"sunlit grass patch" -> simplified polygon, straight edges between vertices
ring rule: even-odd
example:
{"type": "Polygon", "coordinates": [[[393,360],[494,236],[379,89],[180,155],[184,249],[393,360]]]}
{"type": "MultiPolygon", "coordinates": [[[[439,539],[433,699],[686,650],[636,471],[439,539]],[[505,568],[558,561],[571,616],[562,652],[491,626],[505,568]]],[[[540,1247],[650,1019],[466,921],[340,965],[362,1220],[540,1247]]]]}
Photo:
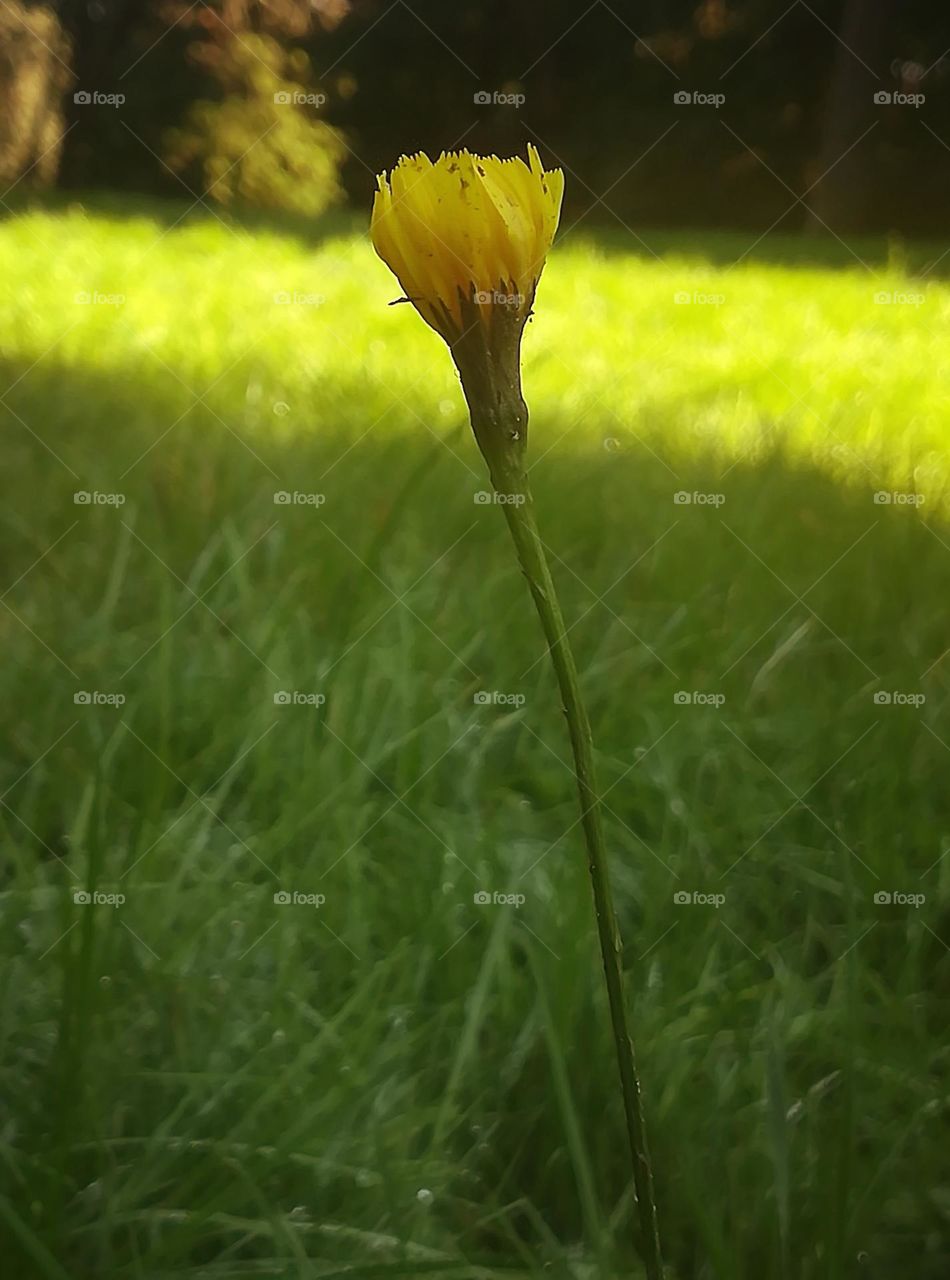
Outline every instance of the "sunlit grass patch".
{"type": "MultiPolygon", "coordinates": [[[[447,1275],[588,1276],[587,1241],[608,1222],[622,1240],[630,1210],[615,1094],[561,714],[518,574],[500,552],[504,532],[465,421],[459,388],[440,343],[401,305],[357,218],[315,229],[239,226],[147,205],[133,212],[35,211],[0,223],[5,500],[3,837],[4,1081],[20,1120],[1,1140],[11,1179],[0,1203],[32,1274],[86,1276],[285,1274],[442,1266],[447,1275]],[[74,901],[75,890],[119,891],[127,902],[97,910],[74,901]],[[323,907],[276,903],[278,891],[325,895],[323,907]],[[522,906],[476,902],[477,893],[523,895],[522,906]],[[78,691],[125,698],[77,704],[78,691]],[[76,504],[77,491],[123,499],[76,504]]],[[[846,1277],[860,1253],[874,1279],[946,1274],[945,1163],[934,1137],[944,1107],[948,966],[946,586],[946,284],[927,268],[940,252],[856,245],[870,272],[843,247],[771,240],[740,261],[749,237],[642,235],[649,246],[580,228],[554,247],[525,343],[532,477],[594,721],[637,1018],[663,1225],[674,1276],[846,1277]]]]}

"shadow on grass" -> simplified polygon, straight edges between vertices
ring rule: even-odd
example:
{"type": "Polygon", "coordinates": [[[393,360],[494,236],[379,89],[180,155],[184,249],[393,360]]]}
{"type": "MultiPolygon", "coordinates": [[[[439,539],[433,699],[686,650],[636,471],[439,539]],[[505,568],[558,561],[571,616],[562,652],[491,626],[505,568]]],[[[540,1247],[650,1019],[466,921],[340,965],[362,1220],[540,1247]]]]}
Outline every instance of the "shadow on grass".
{"type": "Polygon", "coordinates": [[[821,270],[882,271],[890,269],[913,276],[924,275],[936,279],[950,278],[950,259],[945,242],[925,239],[915,240],[902,237],[809,235],[803,233],[739,231],[679,228],[633,227],[634,235],[615,223],[589,226],[585,220],[569,238],[592,241],[602,252],[640,256],[646,259],[690,256],[717,267],[730,267],[740,261],[744,264],[821,270]]]}
{"type": "MultiPolygon", "coordinates": [[[[351,1109],[339,1134],[335,1106],[302,1132],[301,1095],[283,1089],[281,1073],[304,1057],[313,1027],[295,1023],[299,1058],[264,1058],[245,1079],[251,1033],[213,1071],[234,1082],[226,1103],[236,1117],[254,1113],[263,1078],[278,1086],[258,1129],[240,1129],[249,1192],[225,1163],[163,1153],[162,1178],[204,1180],[230,1214],[308,1202],[314,1173],[282,1159],[268,1165],[266,1148],[337,1147],[348,1157],[370,1093],[400,1110],[386,1136],[404,1180],[395,1196],[370,1179],[354,1193],[352,1171],[320,1168],[320,1187],[335,1215],[368,1232],[401,1230],[432,1136],[432,1100],[467,1045],[473,1066],[452,1083],[458,1106],[446,1128],[447,1174],[441,1216],[422,1228],[466,1256],[516,1258],[541,1221],[564,1244],[583,1236],[577,1181],[586,1173],[624,1240],[627,1159],[620,1139],[603,1013],[589,987],[591,934],[562,720],[523,583],[513,565],[500,510],[475,495],[488,487],[461,414],[445,443],[405,416],[360,440],[359,385],[314,388],[314,420],[337,424],[283,439],[198,406],[184,414],[153,387],[43,364],[5,367],[8,500],[3,509],[7,725],[2,787],[26,827],[15,829],[16,849],[55,872],[92,855],[70,841],[95,762],[104,776],[101,848],[143,858],[142,895],[185,871],[176,822],[211,794],[226,831],[201,815],[221,843],[198,845],[194,874],[207,878],[253,840],[258,858],[240,877],[254,888],[271,888],[267,868],[302,879],[366,831],[367,848],[340,896],[367,898],[342,926],[367,972],[385,975],[344,1030],[369,1026],[373,1008],[400,1002],[435,1028],[380,1059],[345,1046],[359,1068],[334,1086],[351,1109]],[[531,862],[534,943],[525,931],[494,985],[484,1023],[471,1023],[474,976],[484,972],[465,923],[448,926],[392,997],[398,947],[443,925],[444,841],[499,887],[531,862]],[[111,723],[88,715],[56,755],[40,758],[74,715],[73,690],[127,688],[138,740],[114,748],[111,723]],[[328,689],[328,709],[269,738],[266,758],[250,749],[273,716],[275,680],[328,689]],[[556,1032],[546,1022],[523,950],[543,971],[556,1032]],[[481,708],[479,690],[523,695],[525,709],[481,708]],[[239,787],[217,785],[248,744],[239,787]],[[570,1092],[559,1096],[548,1074],[560,1055],[570,1092]],[[275,492],[325,497],[323,504],[275,502],[275,492]],[[562,1137],[574,1120],[583,1138],[582,1155],[562,1137]],[[412,1091],[426,1102],[402,1116],[412,1091]]],[[[948,931],[935,873],[949,819],[944,614],[950,533],[912,506],[875,503],[872,476],[846,482],[778,451],[731,459],[664,447],[661,435],[606,451],[617,425],[548,452],[532,477],[596,731],[669,1255],[679,1274],[785,1275],[763,1171],[780,1157],[794,1222],[796,1275],[826,1275],[829,1249],[840,1273],[871,1251],[870,1275],[939,1276],[939,1151],[907,1134],[906,1094],[927,1103],[938,1084],[948,931]],[[872,896],[924,882],[933,896],[925,930],[872,896]],[[727,876],[730,916],[695,907],[687,925],[674,892],[700,892],[727,876]],[[877,1177],[886,1161],[905,1195],[882,1205],[877,1177]]],[[[267,944],[234,956],[232,1004],[216,992],[199,1010],[173,965],[135,953],[149,1001],[174,1010],[169,1026],[245,1023],[252,993],[263,1011],[278,973],[267,944]]],[[[162,1023],[150,1030],[136,1135],[161,1131],[189,1051],[162,1023]]],[[[95,1108],[76,1110],[63,1142],[83,1155],[64,1175],[62,1255],[86,1238],[80,1189],[103,1173],[95,1108]]],[[[134,1264],[164,1193],[146,1174],[118,1248],[134,1264]]],[[[178,1231],[189,1262],[225,1255],[228,1227],[213,1222],[198,1248],[184,1224],[163,1224],[164,1241],[178,1231]]],[[[323,1000],[354,990],[353,959],[341,949],[319,960],[323,1000]]],[[[533,438],[557,440],[570,426],[552,406],[535,405],[533,438]]],[[[74,1031],[78,1054],[113,1052],[108,1038],[74,1031]]],[[[292,971],[294,988],[310,979],[309,951],[292,971]]],[[[49,1136],[46,1114],[35,1114],[26,1130],[49,1136]]],[[[27,1178],[21,1198],[27,1219],[37,1188],[27,1178]]],[[[323,1246],[352,1264],[354,1244],[323,1246]]],[[[95,1273],[85,1244],[76,1276],[95,1273]]],[[[373,1045],[389,1045],[390,1030],[371,1027],[373,1045]]]]}
{"type": "Polygon", "coordinates": [[[217,224],[253,232],[265,232],[289,238],[311,247],[333,238],[367,233],[369,223],[369,212],[344,207],[332,209],[317,218],[289,213],[276,214],[248,207],[225,208],[208,198],[198,200],[190,197],[157,199],[153,196],[107,191],[55,190],[47,192],[15,191],[0,206],[0,222],[34,212],[58,214],[80,209],[93,216],[117,220],[145,219],[165,229],[217,224]]]}
{"type": "MultiPolygon", "coordinates": [[[[600,220],[584,218],[574,230],[569,216],[562,219],[562,240],[593,242],[604,253],[655,259],[687,256],[723,268],[742,263],[829,270],[895,270],[911,275],[950,279],[950,259],[944,242],[881,236],[839,237],[785,232],[753,232],[680,228],[664,229],[649,225],[623,228],[614,220],[600,220]]],[[[334,208],[318,218],[239,207],[226,209],[211,202],[98,191],[57,191],[38,193],[14,192],[0,209],[0,221],[34,211],[62,213],[79,207],[92,215],[112,219],[145,218],[166,229],[207,224],[275,234],[312,248],[332,238],[367,234],[369,226],[369,206],[334,208]]]]}

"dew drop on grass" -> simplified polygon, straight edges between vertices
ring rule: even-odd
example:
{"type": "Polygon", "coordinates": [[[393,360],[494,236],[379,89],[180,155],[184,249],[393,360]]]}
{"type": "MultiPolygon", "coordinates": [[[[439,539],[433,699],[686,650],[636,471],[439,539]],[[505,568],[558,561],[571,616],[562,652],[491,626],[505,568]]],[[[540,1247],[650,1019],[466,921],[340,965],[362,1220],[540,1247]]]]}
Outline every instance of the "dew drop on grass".
{"type": "Polygon", "coordinates": [[[428,1206],[433,1202],[434,1198],[432,1191],[427,1188],[420,1188],[416,1194],[416,1198],[419,1203],[428,1206]]]}
{"type": "Polygon", "coordinates": [[[99,979],[99,985],[103,988],[109,988],[112,984],[112,978],[108,975],[102,975],[99,979]]]}

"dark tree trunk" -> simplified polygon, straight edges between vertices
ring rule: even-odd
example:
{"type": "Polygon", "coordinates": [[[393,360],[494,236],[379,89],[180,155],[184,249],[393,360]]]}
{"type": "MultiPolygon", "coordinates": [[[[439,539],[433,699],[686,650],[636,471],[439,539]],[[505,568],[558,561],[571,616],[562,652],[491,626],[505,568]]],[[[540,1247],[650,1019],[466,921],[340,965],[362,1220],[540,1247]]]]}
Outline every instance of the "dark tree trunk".
{"type": "MultiPolygon", "coordinates": [[[[128,92],[128,86],[120,81],[120,75],[133,60],[134,54],[125,61],[119,55],[134,25],[145,18],[143,0],[118,0],[100,17],[91,6],[72,2],[61,5],[62,19],[71,39],[76,91],[128,92]]],[[[83,185],[87,166],[96,147],[101,126],[95,109],[79,104],[71,94],[65,101],[65,113],[69,131],[65,141],[62,176],[66,184],[83,185]]]]}
{"type": "Polygon", "coordinates": [[[899,0],[846,0],[825,116],[824,129],[816,176],[817,182],[808,199],[810,211],[809,230],[821,232],[827,227],[839,232],[861,230],[873,205],[875,190],[874,155],[876,124],[881,118],[882,107],[875,102],[875,94],[892,85],[888,67],[895,54],[894,33],[899,0]]]}

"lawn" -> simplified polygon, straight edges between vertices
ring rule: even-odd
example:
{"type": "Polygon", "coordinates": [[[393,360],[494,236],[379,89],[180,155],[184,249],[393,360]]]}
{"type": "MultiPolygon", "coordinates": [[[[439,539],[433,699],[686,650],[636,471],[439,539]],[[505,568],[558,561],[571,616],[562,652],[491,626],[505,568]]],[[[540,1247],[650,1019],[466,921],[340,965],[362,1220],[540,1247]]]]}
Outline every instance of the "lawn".
{"type": "MultiPolygon", "coordinates": [[[[604,1280],[635,1275],[629,1171],[563,718],[533,612],[471,437],[450,359],[373,256],[360,219],[307,228],[230,223],[176,206],[79,206],[21,210],[0,222],[1,342],[6,491],[3,513],[2,1001],[0,1234],[18,1280],[375,1276],[604,1280]]],[[[950,295],[935,248],[643,233],[568,224],[547,268],[524,350],[532,482],[594,725],[667,1260],[675,1280],[938,1280],[950,1265],[946,1027],[950,1010],[950,841],[947,588],[950,559],[947,331],[950,295]]]]}

